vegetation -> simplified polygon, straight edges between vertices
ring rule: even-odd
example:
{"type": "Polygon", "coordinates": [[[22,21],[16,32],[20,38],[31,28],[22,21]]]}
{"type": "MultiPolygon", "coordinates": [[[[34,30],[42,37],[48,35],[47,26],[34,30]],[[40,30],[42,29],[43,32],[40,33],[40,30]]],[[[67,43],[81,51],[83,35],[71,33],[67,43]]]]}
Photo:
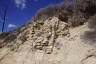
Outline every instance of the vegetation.
{"type": "Polygon", "coordinates": [[[96,15],[93,16],[89,18],[91,19],[88,20],[88,24],[89,28],[96,30],[96,15]]]}
{"type": "Polygon", "coordinates": [[[33,18],[36,20],[43,19],[44,20],[50,17],[56,16],[61,20],[63,21],[71,24],[71,26],[74,26],[72,27],[84,24],[84,22],[86,22],[90,17],[95,15],[96,11],[96,0],[70,0],[72,1],[68,0],[65,0],[65,1],[57,5],[49,5],[48,7],[40,9],[37,13],[35,17],[33,18]],[[71,18],[71,22],[70,20],[71,18]]]}
{"type": "Polygon", "coordinates": [[[41,18],[46,19],[48,18],[56,15],[59,10],[58,7],[57,7],[54,5],[49,5],[48,7],[40,9],[37,13],[35,17],[35,19],[39,20],[37,19],[43,19],[41,18]]]}

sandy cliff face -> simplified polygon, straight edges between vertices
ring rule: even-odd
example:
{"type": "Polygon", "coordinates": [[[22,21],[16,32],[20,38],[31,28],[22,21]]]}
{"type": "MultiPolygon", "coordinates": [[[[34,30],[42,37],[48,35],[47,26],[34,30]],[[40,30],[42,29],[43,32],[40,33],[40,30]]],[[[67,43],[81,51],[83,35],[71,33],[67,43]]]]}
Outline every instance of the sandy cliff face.
{"type": "Polygon", "coordinates": [[[90,43],[89,42],[84,36],[85,32],[89,30],[87,27],[87,23],[81,26],[74,28],[70,28],[67,23],[64,22],[59,20],[58,18],[54,17],[53,17],[46,20],[42,20],[34,22],[34,21],[27,24],[22,27],[10,32],[6,33],[0,35],[0,48],[1,46],[0,53],[0,64],[95,64],[96,62],[96,48],[94,43],[94,45],[90,43]]]}

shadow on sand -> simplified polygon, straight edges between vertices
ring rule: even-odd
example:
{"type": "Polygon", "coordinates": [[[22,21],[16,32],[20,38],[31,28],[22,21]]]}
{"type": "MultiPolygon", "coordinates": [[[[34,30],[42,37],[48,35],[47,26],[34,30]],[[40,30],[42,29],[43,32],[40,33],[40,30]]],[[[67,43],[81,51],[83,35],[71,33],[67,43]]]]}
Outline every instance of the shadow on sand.
{"type": "Polygon", "coordinates": [[[88,30],[90,31],[85,31],[84,35],[82,36],[84,41],[87,43],[92,44],[96,44],[96,30],[88,30]]]}

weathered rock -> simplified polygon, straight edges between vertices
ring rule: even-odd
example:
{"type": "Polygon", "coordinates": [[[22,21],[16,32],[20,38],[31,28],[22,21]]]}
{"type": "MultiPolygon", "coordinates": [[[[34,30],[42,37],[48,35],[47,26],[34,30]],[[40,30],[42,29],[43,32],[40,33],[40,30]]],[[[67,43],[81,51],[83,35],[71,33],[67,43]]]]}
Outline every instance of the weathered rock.
{"type": "Polygon", "coordinates": [[[60,20],[56,17],[52,17],[44,21],[44,20],[34,22],[34,21],[31,22],[19,28],[14,31],[13,31],[6,33],[1,34],[2,39],[0,39],[0,64],[95,64],[96,62],[96,45],[94,41],[94,45],[87,43],[89,41],[85,41],[81,35],[84,35],[85,31],[88,31],[87,24],[74,28],[69,28],[68,24],[60,20]],[[15,38],[11,39],[13,35],[16,36],[15,38]],[[71,36],[68,36],[69,35],[71,36]]]}
{"type": "MultiPolygon", "coordinates": [[[[58,18],[54,17],[52,18],[50,18],[47,20],[39,23],[39,20],[37,23],[41,24],[42,22],[43,24],[39,30],[36,30],[34,35],[36,36],[33,36],[38,38],[35,40],[35,43],[39,43],[37,42],[41,43],[38,47],[38,44],[35,45],[35,48],[38,49],[40,48],[40,51],[42,49],[43,51],[46,46],[48,49],[48,46],[53,46],[50,48],[53,48],[55,41],[56,40],[58,36],[62,36],[62,38],[65,34],[65,36],[70,33],[67,31],[69,31],[68,24],[59,20],[58,18]],[[42,39],[38,37],[41,37],[42,35],[42,39]],[[41,40],[41,41],[40,42],[40,40],[41,40]]],[[[48,53],[47,50],[46,52],[48,53]]],[[[37,26],[38,26],[38,25],[37,24],[37,26]]],[[[40,26],[39,25],[39,27],[40,27],[40,26]]],[[[52,52],[51,51],[51,53],[52,53],[52,52]]]]}

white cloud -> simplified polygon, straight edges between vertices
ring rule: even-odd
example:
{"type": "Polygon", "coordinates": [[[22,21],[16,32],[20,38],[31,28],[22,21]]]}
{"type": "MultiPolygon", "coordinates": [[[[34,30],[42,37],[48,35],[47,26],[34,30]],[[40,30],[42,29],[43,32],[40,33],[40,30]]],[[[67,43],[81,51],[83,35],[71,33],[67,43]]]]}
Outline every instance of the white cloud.
{"type": "Polygon", "coordinates": [[[26,0],[14,0],[17,7],[23,8],[22,9],[26,7],[26,0]]]}
{"type": "Polygon", "coordinates": [[[10,24],[9,23],[8,28],[15,28],[18,27],[14,24],[10,24]]]}

